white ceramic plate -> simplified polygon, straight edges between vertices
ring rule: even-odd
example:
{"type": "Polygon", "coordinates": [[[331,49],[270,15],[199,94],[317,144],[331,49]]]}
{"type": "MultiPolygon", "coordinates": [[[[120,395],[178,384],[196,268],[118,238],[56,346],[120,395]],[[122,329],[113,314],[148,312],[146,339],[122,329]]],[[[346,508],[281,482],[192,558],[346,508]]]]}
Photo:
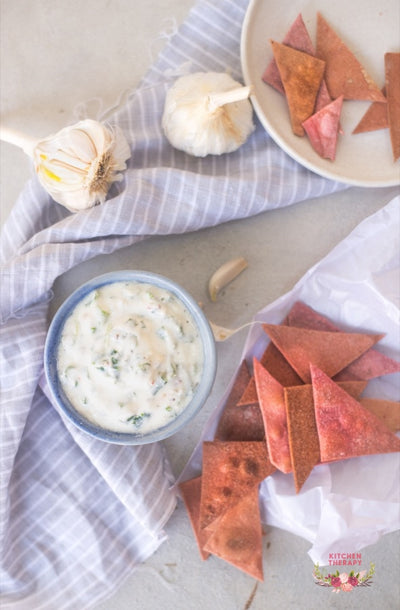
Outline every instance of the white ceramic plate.
{"type": "Polygon", "coordinates": [[[344,101],[341,122],[344,134],[339,136],[336,158],[334,162],[323,159],[313,150],[307,137],[299,137],[292,134],[287,106],[284,97],[261,79],[264,70],[272,56],[271,39],[281,42],[297,16],[300,12],[315,46],[316,18],[318,10],[356,56],[380,88],[384,83],[384,52],[400,52],[400,3],[396,0],[250,0],[242,29],[241,52],[242,67],[245,83],[253,87],[252,101],[255,111],[263,126],[281,148],[304,166],[323,176],[350,184],[369,187],[380,187],[400,184],[400,163],[394,163],[388,129],[356,135],[352,135],[352,131],[369,106],[371,102],[355,101],[344,101]]]}

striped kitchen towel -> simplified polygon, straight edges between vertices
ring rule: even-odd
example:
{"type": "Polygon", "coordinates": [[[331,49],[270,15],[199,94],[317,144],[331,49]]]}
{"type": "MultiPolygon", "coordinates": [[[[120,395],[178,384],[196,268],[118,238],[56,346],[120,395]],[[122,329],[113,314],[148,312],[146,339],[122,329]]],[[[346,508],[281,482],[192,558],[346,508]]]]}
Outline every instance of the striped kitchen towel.
{"type": "Polygon", "coordinates": [[[1,330],[0,523],[1,564],[0,573],[2,608],[39,609],[87,608],[109,593],[134,566],[147,558],[165,538],[164,527],[176,504],[176,495],[171,489],[172,475],[161,444],[133,448],[119,447],[91,439],[70,426],[51,405],[43,377],[43,349],[47,328],[46,317],[53,281],[66,270],[96,255],[108,253],[154,235],[178,234],[257,214],[342,189],[344,185],[313,174],[286,155],[269,137],[259,123],[248,141],[236,152],[219,157],[193,158],[172,148],[161,133],[161,118],[166,92],[182,69],[193,71],[227,71],[240,81],[240,34],[248,0],[199,0],[138,87],[109,121],[120,126],[130,143],[132,154],[123,182],[113,185],[106,204],[74,214],[54,203],[33,177],[16,202],[2,233],[1,330]]]}

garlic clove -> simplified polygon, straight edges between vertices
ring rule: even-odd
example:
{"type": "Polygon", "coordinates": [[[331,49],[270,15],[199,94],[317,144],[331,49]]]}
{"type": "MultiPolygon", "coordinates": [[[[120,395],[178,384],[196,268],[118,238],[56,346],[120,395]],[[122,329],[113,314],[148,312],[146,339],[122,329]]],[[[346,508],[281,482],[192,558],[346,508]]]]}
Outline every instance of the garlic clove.
{"type": "Polygon", "coordinates": [[[216,301],[219,291],[239,275],[248,265],[247,261],[242,256],[228,261],[219,267],[210,278],[208,288],[210,297],[212,301],[216,301]]]}
{"type": "Polygon", "coordinates": [[[210,72],[199,72],[179,77],[167,93],[162,120],[162,127],[165,135],[172,146],[194,156],[203,157],[209,154],[218,155],[236,150],[244,143],[255,128],[253,121],[253,111],[252,106],[248,98],[251,92],[250,87],[244,87],[226,73],[210,72]]]}

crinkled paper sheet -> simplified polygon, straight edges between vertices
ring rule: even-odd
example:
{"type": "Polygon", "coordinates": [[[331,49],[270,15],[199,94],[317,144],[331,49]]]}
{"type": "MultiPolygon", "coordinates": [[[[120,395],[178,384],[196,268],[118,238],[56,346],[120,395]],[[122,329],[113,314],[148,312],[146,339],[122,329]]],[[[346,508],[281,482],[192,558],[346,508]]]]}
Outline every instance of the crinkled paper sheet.
{"type": "MultiPolygon", "coordinates": [[[[261,512],[264,523],[286,530],[309,540],[312,545],[309,554],[314,563],[327,565],[329,553],[349,551],[355,552],[377,541],[382,535],[400,529],[400,454],[387,454],[356,458],[315,467],[300,493],[296,495],[292,476],[278,472],[264,480],[260,487],[261,512]]],[[[259,312],[254,319],[274,324],[280,323],[296,300],[301,300],[330,318],[345,330],[355,328],[375,333],[387,333],[377,348],[399,361],[400,352],[400,195],[379,211],[362,222],[322,260],[308,271],[292,290],[259,312]]],[[[198,474],[201,469],[202,441],[213,439],[217,424],[234,379],[205,427],[201,438],[180,478],[184,480],[198,474]]],[[[364,395],[400,401],[400,374],[392,374],[369,382],[364,395]]],[[[248,335],[242,355],[250,365],[253,355],[260,357],[269,341],[260,326],[254,325],[248,335]]]]}

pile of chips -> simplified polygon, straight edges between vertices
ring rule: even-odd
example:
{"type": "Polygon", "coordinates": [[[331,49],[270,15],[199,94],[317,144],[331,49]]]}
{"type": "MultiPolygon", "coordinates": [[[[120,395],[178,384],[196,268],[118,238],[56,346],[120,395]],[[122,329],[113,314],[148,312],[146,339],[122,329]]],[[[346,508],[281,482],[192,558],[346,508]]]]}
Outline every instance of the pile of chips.
{"type": "Polygon", "coordinates": [[[400,403],[388,400],[359,397],[370,379],[400,371],[400,363],[373,348],[383,335],[342,331],[328,319],[302,302],[296,302],[281,325],[263,324],[268,344],[260,360],[253,358],[252,374],[246,360],[241,363],[219,420],[214,440],[203,442],[202,474],[194,478],[180,483],[179,488],[187,510],[202,558],[214,554],[259,580],[263,580],[262,535],[258,493],[260,482],[278,470],[294,478],[295,493],[299,493],[313,468],[319,464],[366,455],[400,452],[400,440],[394,432],[400,429],[400,403]]]}
{"type": "Polygon", "coordinates": [[[400,157],[400,53],[388,52],[384,56],[385,87],[381,90],[367,72],[365,68],[322,16],[319,12],[317,18],[317,37],[315,49],[300,13],[281,42],[271,41],[274,56],[265,69],[262,80],[284,95],[287,101],[293,133],[301,137],[306,133],[315,151],[323,158],[335,160],[338,136],[341,132],[340,119],[344,100],[364,100],[373,102],[353,131],[354,134],[380,129],[389,128],[394,161],[400,157]]]}

